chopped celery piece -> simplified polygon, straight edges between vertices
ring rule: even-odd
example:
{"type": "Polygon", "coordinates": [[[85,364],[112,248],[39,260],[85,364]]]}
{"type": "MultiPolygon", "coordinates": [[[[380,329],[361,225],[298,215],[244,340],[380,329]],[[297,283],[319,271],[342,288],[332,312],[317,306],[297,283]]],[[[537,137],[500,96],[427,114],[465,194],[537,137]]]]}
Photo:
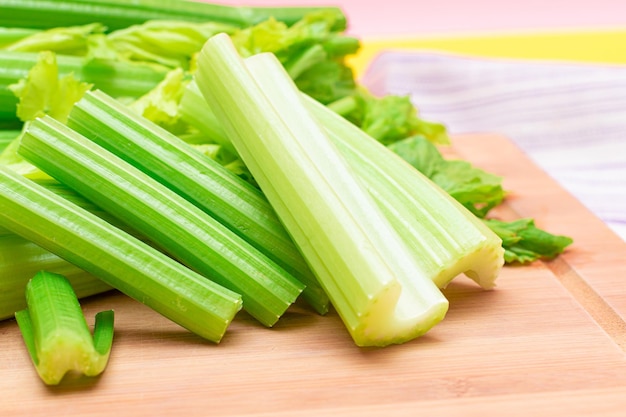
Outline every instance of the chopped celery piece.
{"type": "Polygon", "coordinates": [[[99,278],[107,284],[144,304],[185,328],[210,341],[220,342],[228,326],[241,307],[241,296],[214,283],[132,236],[38,184],[0,166],[0,205],[4,208],[0,213],[0,225],[18,235],[57,255],[99,278]]]}
{"type": "MultiPolygon", "coordinates": [[[[328,298],[276,215],[272,207],[260,190],[239,177],[217,162],[202,154],[180,139],[142,117],[138,116],[114,99],[99,91],[94,91],[86,94],[75,106],[70,115],[67,126],[125,160],[198,207],[279,265],[304,284],[303,298],[321,314],[328,312],[328,298]]],[[[244,308],[246,308],[246,299],[244,295],[244,308]]]]}
{"type": "Polygon", "coordinates": [[[64,125],[47,116],[30,123],[20,143],[19,153],[33,164],[138,231],[154,244],[199,273],[242,296],[244,309],[266,326],[273,325],[304,289],[304,285],[283,269],[219,222],[174,192],[118,157],[64,125]]]}
{"type": "MultiPolygon", "coordinates": [[[[199,88],[222,123],[225,130],[324,287],[356,344],[362,346],[402,343],[423,334],[444,318],[449,302],[428,276],[421,275],[417,259],[385,218],[361,182],[354,174],[322,128],[307,110],[295,85],[266,94],[261,90],[227,36],[217,35],[207,42],[200,53],[196,78],[199,88]]],[[[262,54],[260,59],[276,59],[272,54],[262,54]]]]}
{"type": "Polygon", "coordinates": [[[39,375],[46,385],[57,385],[68,371],[78,371],[87,376],[97,376],[103,372],[108,362],[113,338],[114,314],[112,310],[100,312],[96,315],[93,336],[90,331],[77,298],[70,283],[64,276],[46,271],[40,271],[27,284],[26,292],[27,308],[16,312],[15,316],[29,353],[39,375]]]}
{"type": "Polygon", "coordinates": [[[346,25],[346,19],[339,7],[309,7],[303,6],[259,7],[224,5],[201,1],[161,0],[1,0],[0,5],[0,26],[11,26],[33,28],[47,28],[85,24],[97,21],[107,26],[111,31],[155,19],[182,20],[194,22],[212,21],[228,23],[242,27],[246,27],[265,20],[271,16],[288,24],[293,24],[309,12],[324,9],[334,13],[337,17],[337,30],[343,29],[346,25]]]}

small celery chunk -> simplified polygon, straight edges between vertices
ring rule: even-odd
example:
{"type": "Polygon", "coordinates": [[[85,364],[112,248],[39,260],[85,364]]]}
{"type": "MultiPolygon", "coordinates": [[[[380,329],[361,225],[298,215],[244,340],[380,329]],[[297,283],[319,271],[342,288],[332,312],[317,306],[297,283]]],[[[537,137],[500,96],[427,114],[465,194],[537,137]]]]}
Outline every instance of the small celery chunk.
{"type": "Polygon", "coordinates": [[[40,270],[28,283],[26,289],[27,309],[16,312],[15,316],[29,353],[39,375],[46,385],[57,385],[68,371],[78,371],[87,376],[96,376],[102,373],[107,365],[113,340],[114,314],[113,310],[103,311],[96,315],[93,336],[90,331],[75,293],[69,281],[62,275],[40,270]]]}

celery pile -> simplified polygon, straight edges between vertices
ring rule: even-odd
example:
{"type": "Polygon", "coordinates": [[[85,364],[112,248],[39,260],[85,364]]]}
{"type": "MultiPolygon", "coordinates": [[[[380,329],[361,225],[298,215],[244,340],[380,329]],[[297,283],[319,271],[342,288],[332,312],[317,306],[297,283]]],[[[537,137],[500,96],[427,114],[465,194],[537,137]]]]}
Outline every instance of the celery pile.
{"type": "Polygon", "coordinates": [[[24,293],[28,280],[40,269],[67,276],[79,297],[116,288],[201,336],[218,343],[241,307],[266,326],[273,326],[299,296],[321,315],[334,306],[358,346],[401,343],[425,333],[444,318],[448,302],[439,290],[463,272],[484,288],[493,288],[503,261],[523,263],[559,255],[572,240],[537,229],[530,218],[508,223],[487,216],[506,196],[499,178],[461,161],[446,161],[435,146],[449,143],[444,125],[422,120],[408,97],[375,97],[356,82],[344,58],[358,51],[359,40],[344,34],[346,19],[338,8],[249,8],[171,0],[142,0],[129,4],[121,0],[0,0],[0,26],[0,92],[0,202],[8,208],[0,214],[0,320],[27,306],[24,293]]]}

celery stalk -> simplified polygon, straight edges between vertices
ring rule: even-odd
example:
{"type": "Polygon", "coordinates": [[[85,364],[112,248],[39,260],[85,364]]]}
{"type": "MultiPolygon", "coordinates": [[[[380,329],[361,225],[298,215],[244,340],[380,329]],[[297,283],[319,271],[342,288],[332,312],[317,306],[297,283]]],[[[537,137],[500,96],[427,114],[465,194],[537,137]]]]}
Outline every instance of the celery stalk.
{"type": "Polygon", "coordinates": [[[29,240],[99,278],[107,284],[134,298],[185,328],[210,341],[220,342],[228,326],[241,307],[241,297],[201,276],[160,252],[96,216],[39,185],[0,165],[0,205],[4,208],[0,212],[0,225],[25,239],[29,240]]]}
{"type": "MultiPolygon", "coordinates": [[[[196,22],[209,21],[222,22],[244,27],[252,25],[272,17],[288,24],[293,24],[302,18],[306,13],[322,9],[322,7],[306,7],[302,6],[290,7],[256,7],[232,6],[199,1],[163,0],[135,0],[131,2],[124,0],[0,0],[0,26],[10,26],[36,28],[49,28],[59,26],[69,26],[89,23],[96,21],[104,23],[111,31],[154,19],[182,20],[196,22]]],[[[346,22],[345,17],[338,7],[324,7],[323,9],[332,11],[340,18],[338,30],[345,28],[346,22]]]]}
{"type": "Polygon", "coordinates": [[[90,331],[77,298],[69,281],[61,275],[41,270],[29,282],[26,289],[27,309],[16,311],[15,316],[31,358],[41,379],[48,385],[57,385],[68,371],[78,371],[88,376],[96,376],[102,373],[108,363],[113,337],[114,314],[112,310],[99,312],[96,316],[93,337],[90,331]]]}
{"type": "Polygon", "coordinates": [[[114,99],[99,91],[89,92],[74,106],[68,121],[68,126],[136,167],[198,207],[264,254],[306,285],[302,295],[319,313],[327,313],[329,300],[300,253],[280,222],[273,209],[260,190],[234,174],[219,163],[200,153],[185,142],[144,118],[134,113],[114,99]]]}
{"type": "Polygon", "coordinates": [[[443,319],[449,303],[429,277],[421,275],[416,258],[384,217],[360,181],[354,174],[321,127],[305,107],[295,86],[266,95],[259,87],[227,36],[217,35],[207,42],[200,53],[196,78],[199,88],[222,123],[225,130],[319,279],[357,345],[366,346],[405,342],[423,334],[443,319]]]}
{"type": "Polygon", "coordinates": [[[25,132],[18,151],[23,157],[45,172],[132,227],[160,248],[201,274],[242,296],[244,309],[266,326],[272,326],[300,294],[304,286],[290,274],[216,220],[177,194],[118,157],[64,125],[47,116],[31,122],[25,132]]]}

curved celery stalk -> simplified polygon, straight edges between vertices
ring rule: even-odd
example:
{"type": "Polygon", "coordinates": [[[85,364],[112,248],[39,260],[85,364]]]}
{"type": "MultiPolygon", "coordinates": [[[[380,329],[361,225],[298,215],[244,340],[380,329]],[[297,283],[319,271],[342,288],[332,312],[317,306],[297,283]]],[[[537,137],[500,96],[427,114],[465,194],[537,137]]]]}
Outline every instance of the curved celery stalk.
{"type": "Polygon", "coordinates": [[[64,125],[47,116],[35,120],[29,124],[21,141],[18,152],[26,159],[45,172],[132,227],[148,239],[155,245],[206,277],[242,296],[244,309],[266,326],[272,326],[300,294],[305,286],[271,260],[213,218],[177,194],[118,157],[64,125]]]}
{"type": "Polygon", "coordinates": [[[67,372],[74,370],[89,376],[97,376],[103,372],[108,362],[113,338],[114,314],[112,310],[100,312],[96,315],[93,336],[90,331],[77,298],[69,281],[62,275],[41,271],[32,278],[27,285],[26,291],[27,309],[16,312],[15,316],[31,358],[41,379],[48,385],[57,385],[67,372]]]}
{"type": "MultiPolygon", "coordinates": [[[[355,176],[322,129],[304,106],[295,85],[268,95],[261,91],[227,36],[217,35],[207,42],[200,53],[196,80],[201,91],[220,120],[233,143],[325,288],[356,344],[362,346],[401,343],[423,334],[444,318],[449,303],[429,277],[421,275],[414,256],[376,206],[359,179],[355,176]]],[[[273,55],[258,55],[269,59],[273,55]]]]}
{"type": "Polygon", "coordinates": [[[68,121],[69,127],[138,168],[160,183],[172,190],[211,216],[279,265],[307,286],[301,296],[320,313],[327,313],[329,304],[328,298],[279,220],[270,204],[261,192],[217,162],[202,154],[178,138],[146,119],[134,113],[114,99],[99,91],[87,93],[73,108],[68,121]]]}
{"type": "Polygon", "coordinates": [[[1,226],[61,257],[99,278],[104,282],[146,305],[185,328],[208,340],[219,342],[235,315],[241,309],[241,297],[201,276],[160,252],[96,216],[35,183],[11,171],[5,167],[0,166],[0,222],[1,226]]]}

